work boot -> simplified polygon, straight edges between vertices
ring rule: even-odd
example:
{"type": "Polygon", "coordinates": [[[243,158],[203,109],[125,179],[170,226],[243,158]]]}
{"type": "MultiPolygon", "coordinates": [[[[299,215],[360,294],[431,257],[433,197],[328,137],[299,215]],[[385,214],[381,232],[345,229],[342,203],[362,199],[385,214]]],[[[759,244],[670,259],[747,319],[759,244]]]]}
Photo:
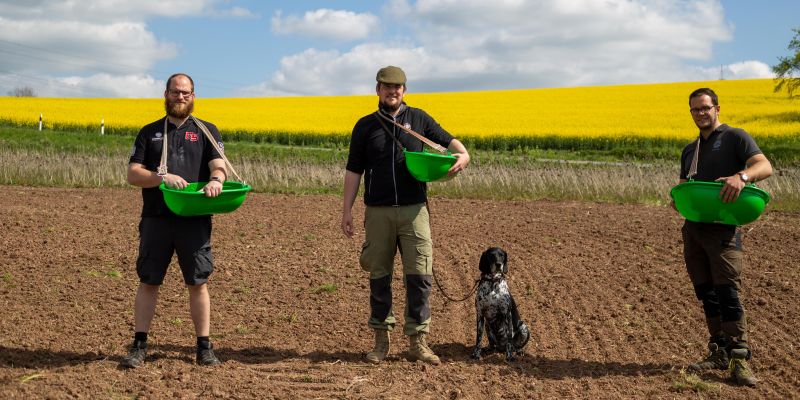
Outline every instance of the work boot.
{"type": "Polygon", "coordinates": [[[410,337],[410,342],[409,357],[410,361],[414,361],[418,360],[435,365],[440,365],[440,359],[427,345],[424,332],[421,332],[410,337]]]}
{"type": "Polygon", "coordinates": [[[375,364],[379,363],[386,358],[389,352],[390,348],[390,343],[389,330],[375,329],[375,344],[374,348],[371,352],[367,353],[366,357],[367,361],[375,364]]]}
{"type": "Polygon", "coordinates": [[[204,348],[198,347],[196,353],[196,362],[198,365],[211,366],[218,365],[222,363],[215,355],[213,351],[213,347],[210,343],[208,348],[204,348]]]}
{"type": "Polygon", "coordinates": [[[128,368],[136,368],[142,365],[146,356],[146,347],[147,347],[145,343],[134,342],[133,346],[129,350],[128,355],[123,358],[121,365],[128,368]]]}
{"type": "Polygon", "coordinates": [[[755,377],[746,360],[748,349],[734,349],[731,353],[731,358],[729,364],[729,369],[731,374],[731,378],[735,380],[739,385],[752,386],[750,387],[756,386],[757,380],[755,377]]]}
{"type": "Polygon", "coordinates": [[[688,368],[696,372],[700,372],[714,369],[721,370],[725,370],[729,365],[729,360],[727,352],[724,348],[720,348],[718,344],[713,342],[708,344],[709,354],[705,359],[697,363],[690,364],[688,368]]]}

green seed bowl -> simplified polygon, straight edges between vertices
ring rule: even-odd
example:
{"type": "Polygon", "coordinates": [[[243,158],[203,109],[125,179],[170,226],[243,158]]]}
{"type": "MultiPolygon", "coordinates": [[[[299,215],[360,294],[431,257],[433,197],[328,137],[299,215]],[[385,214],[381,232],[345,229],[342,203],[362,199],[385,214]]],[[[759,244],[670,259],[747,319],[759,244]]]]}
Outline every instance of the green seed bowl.
{"type": "Polygon", "coordinates": [[[202,189],[208,182],[202,182],[190,183],[184,190],[167,188],[163,182],[159,187],[163,193],[166,204],[171,211],[180,216],[194,216],[215,214],[232,212],[238,208],[244,201],[248,191],[252,190],[252,187],[246,184],[238,182],[226,181],[223,185],[222,191],[219,196],[211,198],[205,196],[202,189]]]}
{"type": "Polygon", "coordinates": [[[770,195],[765,191],[752,185],[748,185],[744,187],[736,201],[724,204],[718,196],[723,186],[723,182],[688,181],[677,185],[671,189],[670,194],[674,201],[677,209],[685,219],[695,222],[720,223],[730,225],[744,225],[754,221],[761,215],[770,199],[770,195]]]}
{"type": "Polygon", "coordinates": [[[439,180],[446,176],[448,171],[456,161],[456,156],[424,152],[415,152],[404,150],[407,168],[413,177],[418,180],[424,182],[430,182],[439,180]]]}

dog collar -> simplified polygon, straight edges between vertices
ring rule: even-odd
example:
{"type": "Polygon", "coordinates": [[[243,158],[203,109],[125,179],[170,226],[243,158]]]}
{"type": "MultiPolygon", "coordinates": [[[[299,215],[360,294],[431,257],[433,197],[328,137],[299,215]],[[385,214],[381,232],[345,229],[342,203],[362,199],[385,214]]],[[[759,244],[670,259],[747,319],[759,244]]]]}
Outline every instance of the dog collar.
{"type": "Polygon", "coordinates": [[[498,278],[496,278],[492,275],[482,274],[480,280],[482,281],[486,281],[495,282],[500,281],[504,279],[504,274],[500,274],[498,278]]]}

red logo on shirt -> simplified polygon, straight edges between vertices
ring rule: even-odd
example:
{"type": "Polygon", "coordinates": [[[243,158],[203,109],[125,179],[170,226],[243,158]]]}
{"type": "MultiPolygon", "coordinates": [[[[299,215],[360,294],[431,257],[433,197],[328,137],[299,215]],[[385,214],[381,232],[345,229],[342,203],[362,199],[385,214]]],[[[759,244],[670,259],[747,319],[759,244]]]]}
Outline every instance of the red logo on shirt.
{"type": "Polygon", "coordinates": [[[188,140],[192,142],[196,142],[198,140],[198,136],[197,133],[193,132],[186,132],[185,135],[185,140],[188,140]]]}

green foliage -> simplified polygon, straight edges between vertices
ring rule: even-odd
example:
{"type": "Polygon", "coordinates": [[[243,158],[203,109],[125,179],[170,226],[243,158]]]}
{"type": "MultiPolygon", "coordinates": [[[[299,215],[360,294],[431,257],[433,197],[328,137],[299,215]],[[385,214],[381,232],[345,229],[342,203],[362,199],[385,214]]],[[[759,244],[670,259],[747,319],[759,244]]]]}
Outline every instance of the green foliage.
{"type": "MultiPolygon", "coordinates": [[[[629,136],[611,139],[588,139],[550,138],[533,148],[534,141],[511,146],[512,138],[506,138],[505,150],[470,148],[472,159],[471,167],[456,179],[428,185],[429,196],[497,200],[571,200],[666,205],[669,201],[669,190],[677,182],[679,153],[686,144],[679,140],[646,139],[629,136]]],[[[0,127],[0,157],[6,162],[0,173],[0,184],[15,185],[73,187],[131,187],[126,180],[126,164],[134,138],[83,133],[0,127]],[[46,162],[57,158],[60,163],[46,162]]],[[[331,145],[307,147],[236,141],[226,144],[226,151],[242,177],[258,192],[289,194],[340,194],[348,149],[331,145]]],[[[770,209],[797,210],[800,204],[800,135],[755,138],[775,169],[775,174],[761,186],[774,197],[770,209]]],[[[788,119],[800,117],[800,113],[782,113],[778,117],[788,119]]],[[[310,242],[317,240],[316,235],[304,234],[303,239],[310,242]]],[[[44,234],[54,234],[51,228],[45,228],[44,234]]],[[[100,271],[97,276],[115,277],[100,271]]],[[[114,270],[111,264],[105,270],[114,270]]]]}
{"type": "Polygon", "coordinates": [[[711,392],[715,392],[719,390],[719,385],[705,381],[695,374],[687,373],[684,369],[680,369],[678,378],[672,381],[671,391],[680,392],[691,391],[696,393],[711,392]]]}
{"type": "Polygon", "coordinates": [[[793,55],[786,57],[778,57],[779,63],[771,68],[776,75],[774,91],[778,92],[785,88],[789,97],[793,96],[795,91],[800,87],[800,28],[793,29],[794,35],[786,49],[794,51],[793,55]]]}
{"type": "MultiPolygon", "coordinates": [[[[688,141],[683,139],[647,138],[631,135],[613,138],[573,137],[548,136],[544,137],[520,137],[502,136],[463,139],[475,161],[500,161],[508,166],[526,158],[601,161],[644,161],[661,160],[676,161],[688,141]]],[[[291,162],[318,165],[345,164],[349,149],[348,138],[327,135],[276,133],[273,140],[267,135],[223,133],[226,152],[234,164],[255,160],[268,163],[291,162]],[[280,139],[296,135],[299,139],[280,139]]],[[[75,127],[69,127],[65,130],[45,130],[40,132],[31,128],[10,127],[0,120],[0,143],[5,149],[112,156],[126,161],[133,146],[133,137],[92,134],[75,127]]],[[[800,135],[788,137],[756,137],[758,144],[772,162],[800,165],[800,135]]],[[[775,116],[789,120],[798,118],[797,113],[775,116]]]]}
{"type": "Polygon", "coordinates": [[[7,272],[8,273],[4,273],[1,278],[3,282],[7,283],[11,283],[11,282],[13,278],[12,274],[7,272]]]}
{"type": "Polygon", "coordinates": [[[44,374],[41,374],[35,373],[33,374],[25,375],[20,378],[20,383],[24,383],[37,379],[44,377],[44,374]]]}
{"type": "Polygon", "coordinates": [[[338,290],[338,286],[334,284],[324,284],[314,289],[313,291],[315,294],[326,293],[333,293],[337,291],[338,290]]]}

